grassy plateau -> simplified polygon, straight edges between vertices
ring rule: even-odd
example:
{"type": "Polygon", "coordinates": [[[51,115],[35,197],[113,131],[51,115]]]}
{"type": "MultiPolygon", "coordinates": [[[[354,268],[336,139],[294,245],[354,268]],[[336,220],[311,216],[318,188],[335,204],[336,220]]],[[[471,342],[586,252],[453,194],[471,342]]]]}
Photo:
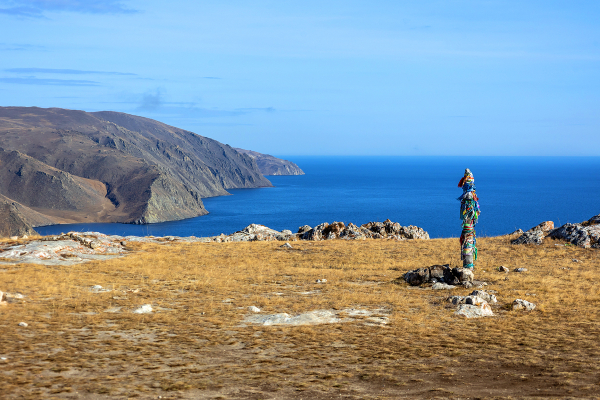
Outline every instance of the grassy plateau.
{"type": "Polygon", "coordinates": [[[600,398],[600,250],[579,248],[548,239],[541,245],[511,246],[509,236],[478,239],[479,255],[474,277],[489,284],[482,290],[494,290],[499,303],[492,306],[495,316],[470,320],[454,315],[455,308],[446,300],[449,295],[468,295],[473,289],[434,290],[391,283],[408,270],[435,264],[460,265],[458,239],[291,242],[293,249],[281,249],[282,242],[138,244],[127,257],[72,266],[0,265],[0,291],[24,294],[24,298],[0,307],[0,399],[129,399],[289,399],[500,398],[600,398]],[[256,325],[243,322],[251,305],[261,309],[260,314],[288,313],[292,316],[315,310],[345,310],[351,308],[378,310],[389,318],[387,324],[369,323],[368,317],[358,317],[349,322],[314,325],[256,325]],[[511,310],[512,301],[519,298],[535,303],[536,309],[530,312],[511,310]],[[136,315],[130,311],[143,304],[152,304],[153,313],[136,315]],[[98,284],[111,291],[95,293],[89,287],[98,284]],[[500,264],[509,267],[509,274],[497,271],[500,264]],[[513,269],[524,266],[529,271],[516,274],[513,269]]]}

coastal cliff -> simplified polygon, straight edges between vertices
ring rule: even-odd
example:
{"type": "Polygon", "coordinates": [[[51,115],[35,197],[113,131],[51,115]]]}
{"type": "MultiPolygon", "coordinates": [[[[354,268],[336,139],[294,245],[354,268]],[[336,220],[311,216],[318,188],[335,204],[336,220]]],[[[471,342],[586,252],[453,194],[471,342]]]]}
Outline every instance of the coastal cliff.
{"type": "Polygon", "coordinates": [[[5,196],[6,221],[15,221],[20,218],[24,221],[21,234],[28,232],[29,227],[59,223],[90,222],[116,222],[141,224],[184,219],[207,214],[201,198],[230,194],[227,189],[267,187],[273,186],[261,173],[255,159],[217,141],[146,118],[115,112],[89,112],[56,108],[18,107],[0,107],[0,195],[5,196]],[[14,209],[13,202],[39,215],[32,219],[14,209]]]}
{"type": "Polygon", "coordinates": [[[240,153],[245,154],[253,158],[256,162],[260,170],[263,175],[304,175],[304,172],[293,162],[277,158],[271,155],[259,153],[255,151],[240,149],[239,147],[234,149],[240,153]]]}

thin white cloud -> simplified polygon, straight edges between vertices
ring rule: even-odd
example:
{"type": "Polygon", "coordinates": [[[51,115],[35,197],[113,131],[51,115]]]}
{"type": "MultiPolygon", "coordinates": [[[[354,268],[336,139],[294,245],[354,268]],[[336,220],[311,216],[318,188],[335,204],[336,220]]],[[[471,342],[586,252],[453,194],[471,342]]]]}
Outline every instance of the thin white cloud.
{"type": "Polygon", "coordinates": [[[0,8],[0,13],[14,16],[39,18],[45,16],[44,12],[70,12],[94,14],[126,14],[137,13],[139,10],[130,9],[123,5],[123,1],[115,0],[0,0],[0,4],[7,6],[6,8],[0,8]]]}

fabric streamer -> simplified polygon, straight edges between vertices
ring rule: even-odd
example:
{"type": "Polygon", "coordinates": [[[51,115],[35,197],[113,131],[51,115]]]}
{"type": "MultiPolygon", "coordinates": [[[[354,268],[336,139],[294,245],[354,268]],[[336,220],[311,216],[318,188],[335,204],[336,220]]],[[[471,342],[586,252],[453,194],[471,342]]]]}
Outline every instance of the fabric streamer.
{"type": "Polygon", "coordinates": [[[461,258],[464,268],[474,268],[474,263],[477,259],[478,253],[476,245],[476,235],[474,227],[478,220],[480,213],[480,209],[477,195],[475,190],[474,177],[470,170],[466,168],[463,178],[459,181],[458,187],[463,189],[463,194],[457,199],[461,201],[460,216],[462,223],[462,231],[460,239],[461,249],[461,258]]]}

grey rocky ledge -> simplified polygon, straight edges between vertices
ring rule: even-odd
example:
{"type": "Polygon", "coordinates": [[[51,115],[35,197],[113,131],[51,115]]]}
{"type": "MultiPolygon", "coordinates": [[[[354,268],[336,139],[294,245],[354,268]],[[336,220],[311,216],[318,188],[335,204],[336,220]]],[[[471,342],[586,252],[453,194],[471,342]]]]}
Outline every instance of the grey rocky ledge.
{"type": "Polygon", "coordinates": [[[555,230],[553,221],[546,221],[532,228],[517,238],[511,241],[512,244],[542,244],[545,238],[549,238],[563,240],[574,245],[586,248],[600,248],[600,213],[586,221],[579,223],[569,223],[565,224],[555,230]]]}
{"type": "Polygon", "coordinates": [[[262,225],[252,224],[242,230],[230,235],[222,235],[199,239],[204,242],[229,242],[252,241],[294,241],[299,240],[316,241],[337,239],[350,240],[381,239],[404,240],[416,239],[429,240],[429,234],[421,228],[414,226],[403,226],[388,219],[384,222],[370,222],[359,227],[352,223],[346,225],[342,222],[334,222],[330,224],[326,222],[313,227],[306,225],[299,228],[297,233],[293,233],[289,230],[277,231],[262,225]]]}

